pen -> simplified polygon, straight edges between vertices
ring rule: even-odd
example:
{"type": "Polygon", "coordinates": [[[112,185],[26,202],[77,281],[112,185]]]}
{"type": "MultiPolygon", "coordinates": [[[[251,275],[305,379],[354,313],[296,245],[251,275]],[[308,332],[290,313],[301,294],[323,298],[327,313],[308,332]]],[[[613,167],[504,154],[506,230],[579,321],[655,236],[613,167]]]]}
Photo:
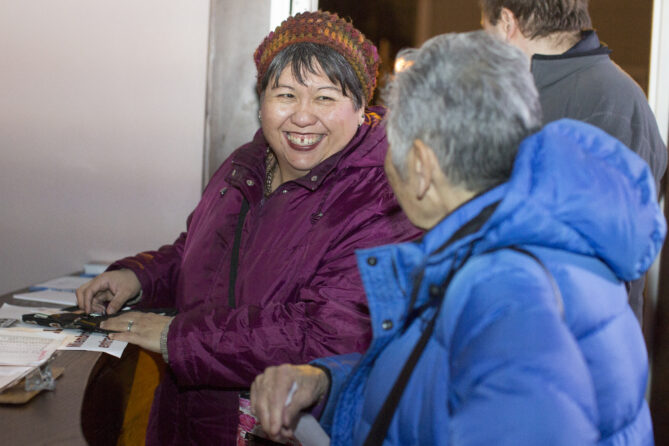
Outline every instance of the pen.
{"type": "Polygon", "coordinates": [[[289,391],[284,405],[285,407],[289,405],[292,401],[292,399],[294,395],[298,388],[298,383],[294,380],[293,383],[289,391]]]}

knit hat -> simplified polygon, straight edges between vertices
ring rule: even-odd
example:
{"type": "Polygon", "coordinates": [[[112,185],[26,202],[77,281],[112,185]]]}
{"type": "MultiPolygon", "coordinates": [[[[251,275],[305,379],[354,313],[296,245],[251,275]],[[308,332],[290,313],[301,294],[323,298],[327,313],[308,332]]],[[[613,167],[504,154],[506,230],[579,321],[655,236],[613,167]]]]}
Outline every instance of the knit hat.
{"type": "Polygon", "coordinates": [[[376,84],[376,79],[380,60],[378,55],[377,48],[359,31],[349,22],[341,18],[336,14],[324,11],[299,13],[285,20],[272,32],[267,36],[254,53],[254,59],[257,70],[257,87],[259,94],[262,80],[271,62],[278,53],[293,43],[308,42],[325,45],[335,50],[343,56],[351,66],[359,80],[366,95],[367,103],[371,100],[376,84]]]}

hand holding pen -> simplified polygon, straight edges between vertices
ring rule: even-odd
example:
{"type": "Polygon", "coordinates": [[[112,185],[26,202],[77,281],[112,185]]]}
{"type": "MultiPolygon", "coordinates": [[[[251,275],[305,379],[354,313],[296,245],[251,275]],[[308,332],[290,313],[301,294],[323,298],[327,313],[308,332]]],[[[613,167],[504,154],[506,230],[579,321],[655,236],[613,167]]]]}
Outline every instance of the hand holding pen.
{"type": "Polygon", "coordinates": [[[251,409],[260,422],[265,433],[275,441],[283,441],[294,436],[295,429],[301,411],[313,405],[326,394],[330,384],[329,379],[322,369],[307,365],[301,365],[297,366],[285,364],[277,367],[268,367],[262,374],[257,376],[251,387],[251,409]]]}

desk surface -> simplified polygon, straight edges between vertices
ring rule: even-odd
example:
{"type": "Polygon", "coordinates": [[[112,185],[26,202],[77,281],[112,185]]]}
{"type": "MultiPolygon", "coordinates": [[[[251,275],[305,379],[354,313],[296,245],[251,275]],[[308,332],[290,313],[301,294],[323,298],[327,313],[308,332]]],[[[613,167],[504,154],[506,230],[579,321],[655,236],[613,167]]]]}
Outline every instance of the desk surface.
{"type": "MultiPolygon", "coordinates": [[[[25,405],[14,405],[0,404],[0,441],[4,446],[17,445],[116,445],[123,421],[123,415],[138,353],[138,349],[128,345],[121,360],[100,352],[72,351],[59,351],[52,365],[65,368],[63,375],[57,380],[55,390],[41,392],[25,405]]],[[[43,303],[16,300],[11,297],[14,292],[0,297],[0,304],[6,302],[14,305],[31,306],[44,306],[43,303]]]]}

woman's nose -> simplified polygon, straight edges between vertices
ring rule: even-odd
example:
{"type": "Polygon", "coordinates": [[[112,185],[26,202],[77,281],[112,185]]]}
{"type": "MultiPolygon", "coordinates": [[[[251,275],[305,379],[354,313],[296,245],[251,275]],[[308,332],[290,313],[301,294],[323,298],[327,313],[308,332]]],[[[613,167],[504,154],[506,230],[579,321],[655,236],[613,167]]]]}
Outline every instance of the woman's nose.
{"type": "Polygon", "coordinates": [[[301,127],[306,127],[313,124],[317,122],[317,117],[312,108],[310,104],[300,104],[293,114],[291,118],[293,123],[301,127]]]}

